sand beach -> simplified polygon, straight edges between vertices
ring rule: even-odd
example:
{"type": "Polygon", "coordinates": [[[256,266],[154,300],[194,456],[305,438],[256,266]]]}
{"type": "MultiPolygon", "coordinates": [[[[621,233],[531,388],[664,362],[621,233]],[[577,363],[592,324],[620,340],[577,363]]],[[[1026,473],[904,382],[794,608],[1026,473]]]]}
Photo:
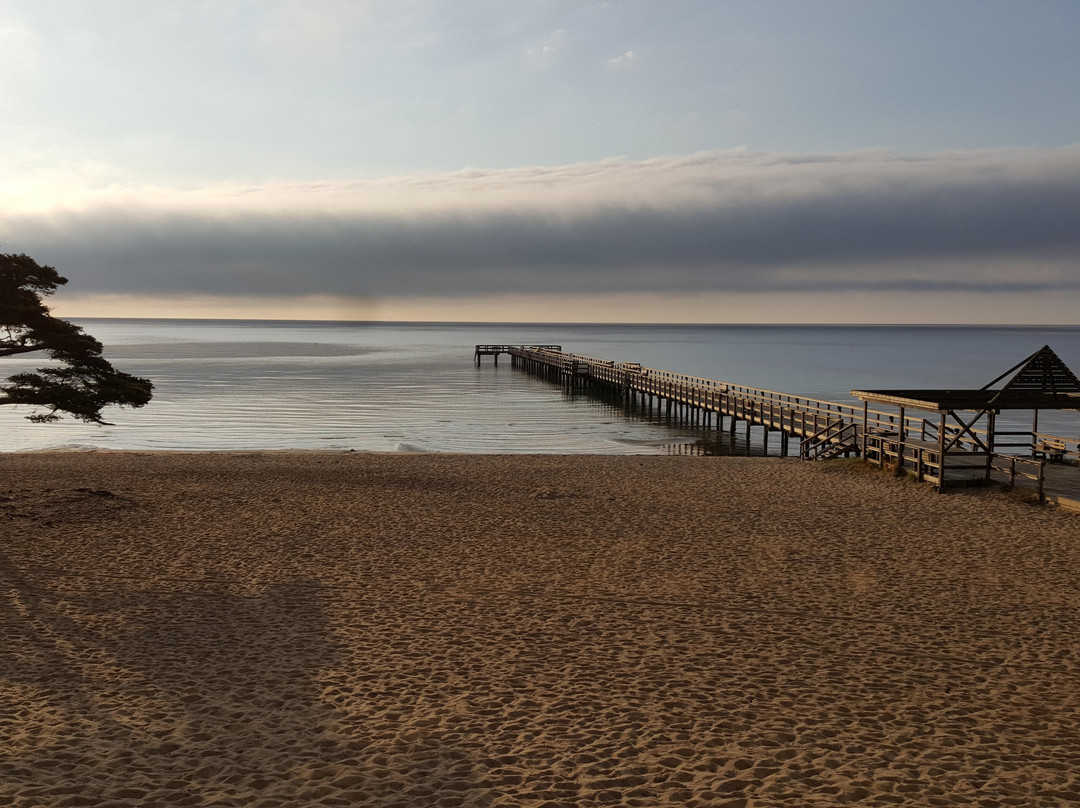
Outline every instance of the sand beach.
{"type": "Polygon", "coordinates": [[[15,806],[260,806],[547,806],[1065,806],[1080,803],[1080,516],[989,491],[944,494],[851,464],[760,458],[420,455],[309,452],[226,453],[0,453],[0,804],[15,806]]]}

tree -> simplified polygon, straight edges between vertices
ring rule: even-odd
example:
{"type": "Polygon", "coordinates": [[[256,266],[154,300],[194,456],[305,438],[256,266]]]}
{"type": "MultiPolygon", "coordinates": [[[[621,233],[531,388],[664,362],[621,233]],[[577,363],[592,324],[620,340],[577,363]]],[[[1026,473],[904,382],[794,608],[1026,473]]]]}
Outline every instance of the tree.
{"type": "Polygon", "coordinates": [[[0,388],[0,404],[24,404],[39,408],[26,417],[33,422],[51,422],[60,419],[58,413],[65,413],[85,422],[103,424],[101,409],[108,405],[141,407],[150,400],[153,386],[150,381],[116,370],[102,355],[102,344],[79,327],[52,316],[42,300],[68,281],[52,267],[41,265],[25,254],[0,254],[0,358],[41,351],[47,353],[53,364],[34,372],[14,374],[0,388]]]}

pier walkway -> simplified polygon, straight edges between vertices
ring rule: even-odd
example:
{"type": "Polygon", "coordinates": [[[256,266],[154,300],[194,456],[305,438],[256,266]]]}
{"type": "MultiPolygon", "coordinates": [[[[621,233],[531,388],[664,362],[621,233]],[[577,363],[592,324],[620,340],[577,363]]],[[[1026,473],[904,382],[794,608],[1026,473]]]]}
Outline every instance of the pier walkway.
{"type": "Polygon", "coordinates": [[[629,411],[658,415],[674,425],[735,433],[742,425],[749,445],[752,428],[758,428],[767,454],[773,433],[779,433],[779,453],[815,460],[858,455],[882,467],[903,467],[940,490],[988,478],[1032,488],[1039,497],[1080,508],[1080,470],[1071,464],[1080,453],[1077,441],[1035,432],[1007,433],[1011,455],[995,452],[994,436],[946,410],[933,419],[900,409],[895,412],[871,408],[865,399],[861,405],[828,401],[644,367],[636,363],[611,361],[562,351],[561,346],[477,345],[473,359],[479,367],[484,356],[509,355],[513,367],[573,390],[607,400],[629,411]],[[1054,457],[1038,454],[1048,446],[1054,447],[1054,457]]]}

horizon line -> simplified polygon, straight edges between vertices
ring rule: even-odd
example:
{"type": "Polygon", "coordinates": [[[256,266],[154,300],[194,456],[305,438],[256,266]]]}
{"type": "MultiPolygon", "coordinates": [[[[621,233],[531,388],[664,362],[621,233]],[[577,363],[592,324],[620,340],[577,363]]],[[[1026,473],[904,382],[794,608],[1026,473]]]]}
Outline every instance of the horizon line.
{"type": "Polygon", "coordinates": [[[899,328],[941,327],[952,328],[977,328],[988,327],[1018,329],[1023,328],[1080,328],[1080,323],[1013,323],[993,322],[975,323],[937,322],[915,323],[861,322],[839,323],[817,322],[639,322],[632,321],[618,322],[514,320],[496,321],[474,320],[351,320],[307,318],[212,317],[94,316],[58,316],[64,320],[131,321],[213,322],[290,323],[306,323],[376,325],[542,326],[649,327],[864,327],[899,328]]]}

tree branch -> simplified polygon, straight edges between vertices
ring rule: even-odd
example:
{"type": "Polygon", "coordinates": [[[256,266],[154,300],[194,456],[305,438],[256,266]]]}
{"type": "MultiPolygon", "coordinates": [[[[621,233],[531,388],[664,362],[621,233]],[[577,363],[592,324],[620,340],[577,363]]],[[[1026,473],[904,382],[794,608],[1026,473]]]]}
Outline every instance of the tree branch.
{"type": "Polygon", "coordinates": [[[0,347],[0,357],[5,357],[20,354],[38,351],[47,350],[46,346],[34,345],[32,346],[8,346],[0,347]]]}
{"type": "Polygon", "coordinates": [[[27,405],[40,409],[27,416],[31,421],[46,422],[57,420],[61,412],[90,423],[102,424],[101,409],[109,405],[141,407],[151,399],[153,387],[151,382],[117,370],[102,355],[102,345],[78,326],[52,316],[41,298],[67,282],[54,268],[38,264],[26,254],[0,254],[0,358],[44,351],[52,361],[49,366],[30,373],[20,373],[0,382],[0,405],[27,405]]]}

